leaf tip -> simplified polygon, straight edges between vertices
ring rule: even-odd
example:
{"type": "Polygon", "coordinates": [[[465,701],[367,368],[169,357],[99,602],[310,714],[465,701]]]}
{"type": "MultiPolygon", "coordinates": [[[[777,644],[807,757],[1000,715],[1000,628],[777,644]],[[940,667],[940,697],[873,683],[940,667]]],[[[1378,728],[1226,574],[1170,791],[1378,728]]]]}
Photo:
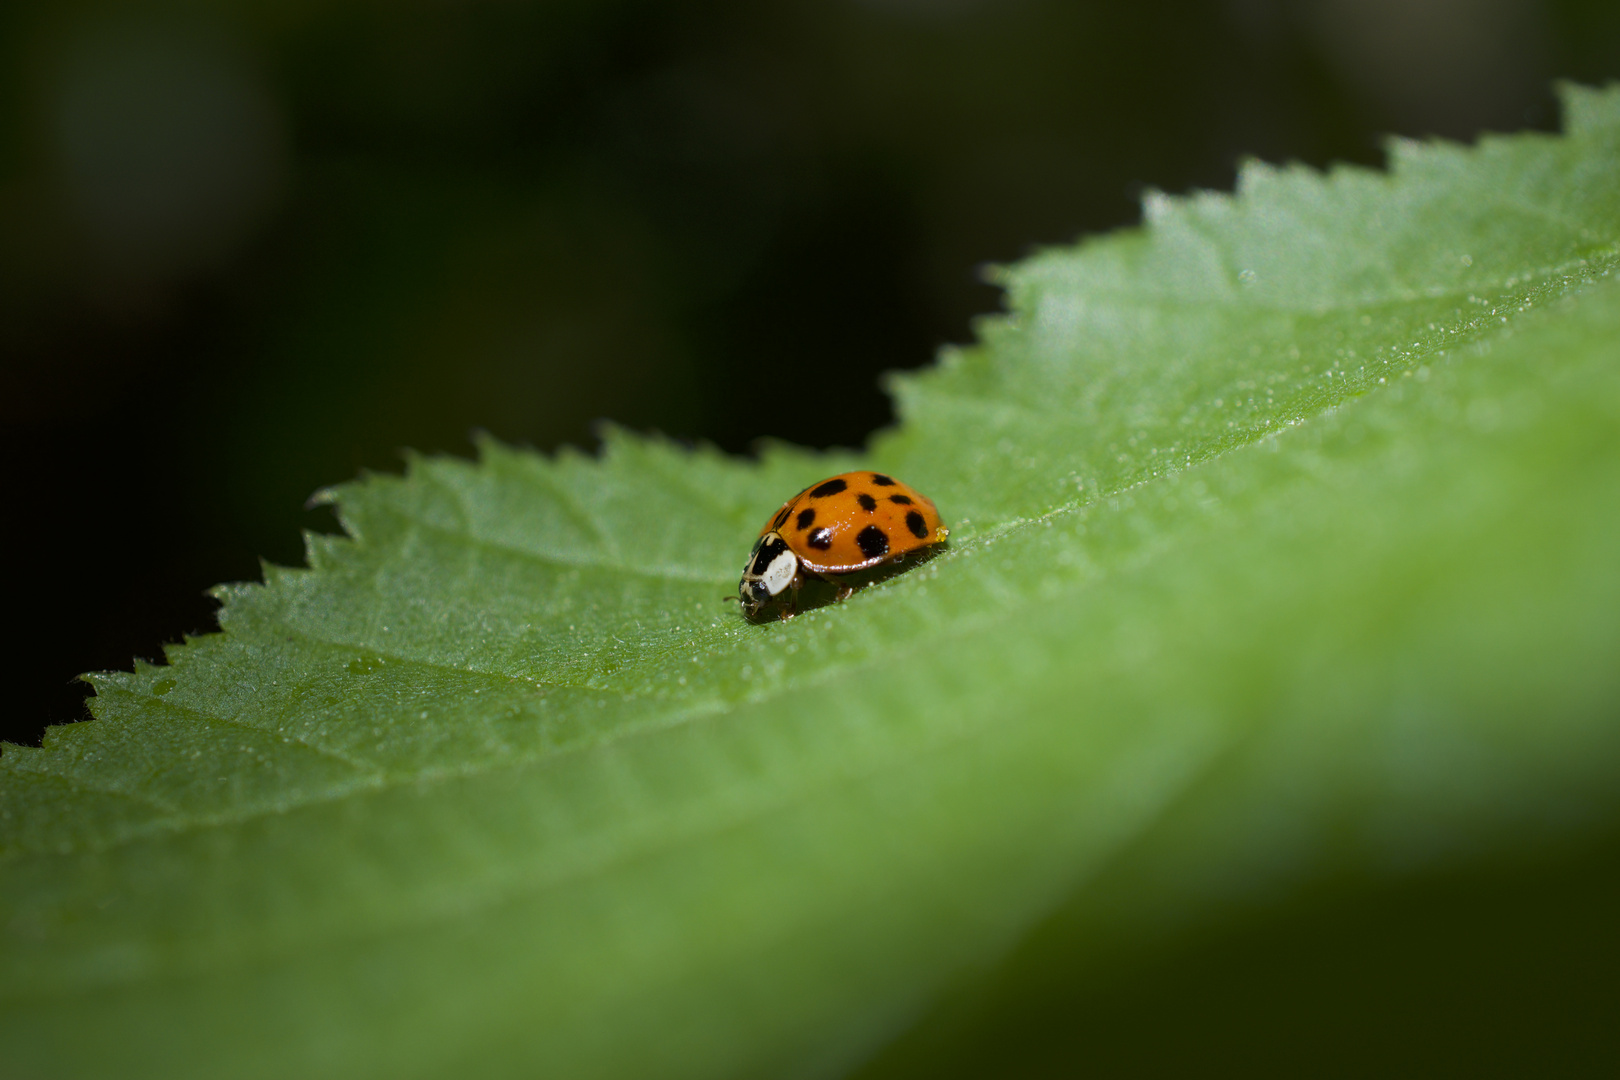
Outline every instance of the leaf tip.
{"type": "Polygon", "coordinates": [[[1569,135],[1583,135],[1608,128],[1620,127],[1620,81],[1611,80],[1601,86],[1589,86],[1569,80],[1556,80],[1554,87],[1561,106],[1564,132],[1569,135]]]}
{"type": "Polygon", "coordinates": [[[304,510],[315,510],[325,506],[335,506],[338,502],[338,484],[319,488],[307,498],[304,504],[304,510]]]}
{"type": "Polygon", "coordinates": [[[1169,218],[1174,209],[1174,199],[1161,189],[1150,187],[1143,190],[1141,197],[1142,214],[1144,223],[1150,225],[1159,224],[1169,218]]]}

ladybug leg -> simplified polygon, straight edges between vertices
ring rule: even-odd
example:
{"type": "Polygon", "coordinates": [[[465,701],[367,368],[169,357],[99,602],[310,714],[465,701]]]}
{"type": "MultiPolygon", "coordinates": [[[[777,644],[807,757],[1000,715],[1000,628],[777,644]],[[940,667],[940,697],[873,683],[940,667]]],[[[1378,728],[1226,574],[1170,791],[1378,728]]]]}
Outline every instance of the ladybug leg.
{"type": "Polygon", "coordinates": [[[803,573],[795,575],[789,586],[788,597],[779,616],[779,621],[786,621],[794,617],[797,613],[799,592],[803,579],[803,573]]]}
{"type": "Polygon", "coordinates": [[[842,602],[853,594],[855,590],[852,586],[846,583],[839,583],[836,595],[836,602],[842,602]]]}

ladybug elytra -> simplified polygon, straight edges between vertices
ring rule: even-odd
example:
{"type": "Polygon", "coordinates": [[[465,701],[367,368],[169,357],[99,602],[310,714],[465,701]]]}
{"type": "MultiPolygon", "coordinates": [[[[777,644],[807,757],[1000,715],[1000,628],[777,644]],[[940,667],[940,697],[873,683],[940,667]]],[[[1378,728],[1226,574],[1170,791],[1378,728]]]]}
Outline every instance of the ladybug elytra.
{"type": "Polygon", "coordinates": [[[854,588],[843,576],[899,562],[948,538],[934,503],[911,487],[878,472],[848,472],[810,486],[786,502],[764,527],[749,554],[737,592],[745,615],[753,620],[769,605],[782,600],[784,620],[796,613],[798,591],[807,578],[829,580],[838,586],[837,599],[845,599],[854,588]]]}

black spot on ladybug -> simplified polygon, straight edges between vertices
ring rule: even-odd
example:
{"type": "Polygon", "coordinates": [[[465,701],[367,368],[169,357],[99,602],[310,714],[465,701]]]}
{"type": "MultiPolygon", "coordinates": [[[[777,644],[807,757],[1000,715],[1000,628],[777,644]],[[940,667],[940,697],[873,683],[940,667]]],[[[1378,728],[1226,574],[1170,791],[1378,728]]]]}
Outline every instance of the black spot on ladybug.
{"type": "Polygon", "coordinates": [[[821,498],[836,494],[846,489],[847,484],[841,477],[826,481],[809,492],[811,498],[821,498]]]}
{"type": "Polygon", "coordinates": [[[771,527],[772,530],[780,529],[783,524],[787,519],[790,513],[790,506],[784,506],[773,520],[771,527]]]}
{"type": "Polygon", "coordinates": [[[912,505],[913,501],[907,496],[898,494],[889,496],[889,501],[896,504],[905,505],[912,505]]]}
{"type": "Polygon", "coordinates": [[[801,511],[796,518],[796,527],[801,531],[809,527],[814,521],[816,514],[814,509],[807,508],[801,511]]]}
{"type": "Polygon", "coordinates": [[[864,493],[860,493],[856,498],[863,509],[869,512],[875,511],[877,504],[876,500],[868,494],[864,493]]]}
{"type": "Polygon", "coordinates": [[[871,476],[873,483],[879,486],[893,486],[896,482],[891,478],[882,474],[873,473],[871,476]]]}
{"type": "Polygon", "coordinates": [[[862,552],[869,558],[877,558],[888,553],[890,544],[887,535],[877,525],[868,525],[857,534],[856,541],[862,552]]]}
{"type": "Polygon", "coordinates": [[[832,530],[828,528],[820,528],[815,530],[809,535],[807,542],[810,547],[819,550],[827,550],[832,545],[832,530]]]}
{"type": "Polygon", "coordinates": [[[907,528],[919,539],[926,537],[928,530],[927,525],[921,514],[914,510],[907,513],[906,518],[907,528]]]}

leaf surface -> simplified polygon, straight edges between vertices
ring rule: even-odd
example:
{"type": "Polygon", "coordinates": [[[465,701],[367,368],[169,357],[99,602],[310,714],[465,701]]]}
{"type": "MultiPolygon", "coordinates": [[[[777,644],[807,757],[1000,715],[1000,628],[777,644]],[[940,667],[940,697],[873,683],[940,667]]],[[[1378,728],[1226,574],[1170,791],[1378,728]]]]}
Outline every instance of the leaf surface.
{"type": "Polygon", "coordinates": [[[1131,933],[1193,914],[1210,894],[1276,890],[1328,866],[1376,878],[1614,820],[1620,683],[1620,281],[1620,92],[1568,89],[1565,136],[1486,137],[1477,147],[1396,143],[1387,173],[1246,166],[1236,195],[1150,196],[1143,228],[1044,253],[1003,272],[1011,307],[928,373],[893,380],[903,422],[858,456],[771,449],[755,464],[613,431],[599,459],[567,452],[550,459],[487,442],[479,462],[415,458],[403,478],[372,476],[330,492],[350,537],[309,539],[309,569],[266,568],[264,584],[223,588],[222,632],[170,650],[169,664],[95,676],[94,717],[0,759],[0,1060],[39,1075],[308,1076],[832,1074],[850,1068],[1125,855],[1148,868],[1108,932],[1131,933]],[[787,496],[819,477],[859,466],[889,470],[935,498],[953,531],[950,550],[919,568],[782,625],[748,626],[724,603],[757,526],[787,496]]]}

